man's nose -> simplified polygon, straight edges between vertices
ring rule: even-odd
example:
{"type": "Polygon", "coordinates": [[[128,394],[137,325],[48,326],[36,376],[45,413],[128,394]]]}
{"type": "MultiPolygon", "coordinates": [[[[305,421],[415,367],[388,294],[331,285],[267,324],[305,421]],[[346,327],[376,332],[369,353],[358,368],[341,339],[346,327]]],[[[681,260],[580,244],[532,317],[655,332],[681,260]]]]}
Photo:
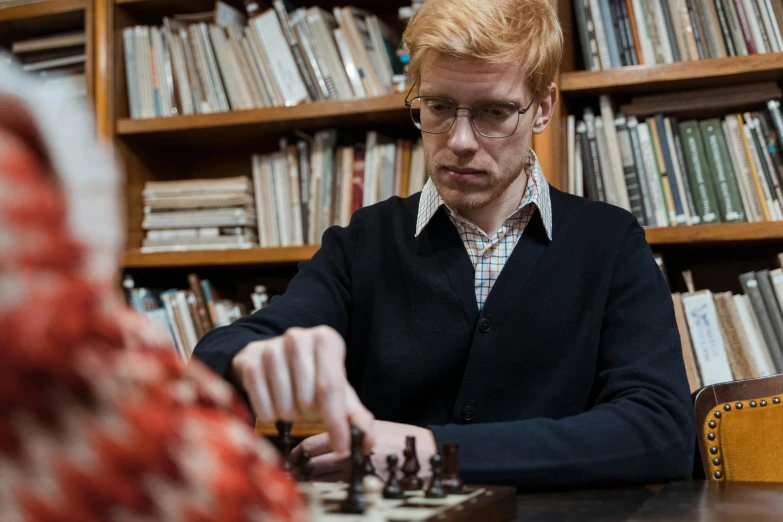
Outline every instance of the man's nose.
{"type": "Polygon", "coordinates": [[[457,114],[456,119],[451,129],[448,144],[449,149],[458,156],[477,153],[479,145],[475,131],[473,127],[469,110],[457,109],[457,114]]]}

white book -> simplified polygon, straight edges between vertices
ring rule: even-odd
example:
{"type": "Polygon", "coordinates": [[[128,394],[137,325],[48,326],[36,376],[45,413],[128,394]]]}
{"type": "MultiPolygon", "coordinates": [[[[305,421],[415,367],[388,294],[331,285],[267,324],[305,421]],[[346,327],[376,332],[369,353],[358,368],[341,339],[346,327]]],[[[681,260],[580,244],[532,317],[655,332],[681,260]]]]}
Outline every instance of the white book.
{"type": "Polygon", "coordinates": [[[661,186],[660,175],[654,155],[652,141],[648,125],[645,121],[638,121],[637,129],[648,185],[650,192],[656,221],[655,225],[659,227],[664,227],[668,226],[668,221],[667,217],[668,211],[664,198],[661,186]]]}
{"type": "Polygon", "coordinates": [[[337,28],[333,30],[334,38],[352,88],[356,98],[363,98],[368,96],[367,92],[364,87],[359,70],[350,50],[349,46],[342,29],[337,28]]]}
{"type": "Polygon", "coordinates": [[[324,61],[337,91],[339,99],[350,99],[354,97],[354,92],[336,43],[333,31],[338,27],[333,14],[319,7],[310,7],[306,13],[306,21],[313,36],[315,49],[324,61]]]}
{"type": "Polygon", "coordinates": [[[640,46],[644,63],[644,65],[652,65],[656,64],[656,56],[651,39],[650,39],[647,27],[648,22],[645,15],[645,10],[643,6],[643,0],[632,0],[632,4],[640,46]]]}
{"type": "Polygon", "coordinates": [[[275,10],[270,8],[260,15],[252,18],[251,24],[259,39],[265,51],[274,80],[283,96],[285,106],[293,106],[309,100],[310,97],[287,41],[283,34],[279,19],[275,10]]]}
{"type": "Polygon", "coordinates": [[[682,300],[695,354],[698,361],[704,386],[733,380],[733,376],[731,371],[712,293],[706,290],[695,293],[683,295],[682,300]]]}
{"type": "Polygon", "coordinates": [[[744,145],[744,139],[739,126],[738,115],[730,114],[725,117],[726,131],[726,135],[730,154],[735,165],[735,172],[740,183],[744,186],[747,193],[748,203],[745,207],[747,211],[746,214],[750,221],[759,222],[766,221],[761,204],[761,198],[764,194],[759,194],[753,181],[753,175],[750,164],[750,160],[747,156],[744,145]]]}
{"type": "Polygon", "coordinates": [[[733,300],[736,307],[739,318],[749,343],[755,377],[766,377],[777,373],[766,343],[763,337],[751,304],[747,295],[734,295],[733,300]]]}
{"type": "Polygon", "coordinates": [[[136,119],[141,117],[141,110],[139,96],[139,77],[137,73],[135,53],[136,49],[134,31],[133,27],[123,28],[123,46],[125,61],[125,73],[129,104],[129,114],[131,118],[136,119]]]}
{"type": "Polygon", "coordinates": [[[186,291],[179,291],[174,295],[179,309],[177,310],[180,321],[182,322],[188,357],[191,356],[198,342],[198,337],[188,303],[188,294],[192,294],[192,292],[186,291]]]}
{"type": "Polygon", "coordinates": [[[778,302],[779,307],[783,310],[783,268],[777,268],[769,272],[770,280],[778,302]]]}
{"type": "Polygon", "coordinates": [[[609,162],[611,166],[612,176],[611,176],[616,188],[615,192],[618,206],[629,211],[631,210],[627,186],[625,178],[623,163],[619,147],[619,142],[614,124],[615,120],[615,113],[608,95],[601,95],[599,99],[601,113],[604,126],[604,130],[609,158],[609,162]]]}
{"type": "MultiPolygon", "coordinates": [[[[766,30],[771,48],[769,52],[780,52],[783,48],[783,43],[781,40],[781,36],[771,3],[772,0],[758,0],[758,7],[761,14],[763,24],[766,30]]],[[[780,0],[774,0],[779,2],[780,0]]]]}
{"type": "Polygon", "coordinates": [[[761,33],[760,25],[764,22],[758,19],[753,8],[753,3],[757,0],[742,0],[746,15],[747,20],[750,27],[752,38],[756,46],[757,54],[764,54],[770,52],[765,43],[761,33]]]}

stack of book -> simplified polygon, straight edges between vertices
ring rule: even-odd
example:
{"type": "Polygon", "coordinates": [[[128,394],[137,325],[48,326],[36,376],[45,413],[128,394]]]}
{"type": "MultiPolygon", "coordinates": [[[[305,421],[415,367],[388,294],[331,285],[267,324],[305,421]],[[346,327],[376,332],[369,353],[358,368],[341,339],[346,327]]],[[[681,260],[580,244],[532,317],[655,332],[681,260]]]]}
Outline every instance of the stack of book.
{"type": "Polygon", "coordinates": [[[295,143],[282,138],[278,152],[253,156],[253,172],[258,220],[259,242],[261,246],[290,246],[319,243],[323,232],[332,225],[347,226],[354,211],[394,196],[405,197],[422,189],[425,182],[424,156],[421,140],[414,142],[401,139],[393,140],[376,131],[367,132],[365,141],[343,145],[338,144],[338,134],[335,129],[317,131],[312,137],[301,133],[295,143]]]}
{"type": "Polygon", "coordinates": [[[39,78],[48,85],[64,90],[71,96],[85,98],[87,93],[87,85],[85,77],[85,35],[84,30],[80,31],[61,33],[28,39],[15,41],[10,45],[10,59],[19,64],[23,71],[39,78]]]}
{"type": "Polygon", "coordinates": [[[743,56],[783,51],[783,3],[778,0],[573,0],[574,11],[585,69],[595,71],[634,65],[649,65],[734,56],[743,56]]]}
{"type": "Polygon", "coordinates": [[[144,212],[142,227],[146,232],[141,252],[145,253],[215,249],[226,249],[249,248],[258,245],[257,232],[257,219],[253,183],[248,176],[238,176],[231,178],[182,180],[172,181],[151,181],[146,183],[143,190],[144,212]]]}
{"type": "Polygon", "coordinates": [[[207,13],[164,17],[162,26],[133,26],[123,30],[124,54],[130,118],[150,118],[277,106],[292,106],[309,101],[350,99],[389,94],[395,91],[393,76],[402,70],[395,51],[400,37],[376,16],[355,7],[336,7],[329,11],[317,6],[287,12],[283,0],[274,0],[271,7],[263,11],[255,1],[247,2],[246,14],[218,0],[215,10],[207,13]]]}
{"type": "MultiPolygon", "coordinates": [[[[569,192],[617,205],[632,212],[641,225],[651,227],[681,226],[703,223],[783,221],[783,158],[779,141],[783,128],[779,99],[769,99],[770,94],[780,97],[780,88],[773,84],[766,86],[750,86],[754,91],[748,102],[758,110],[738,111],[718,110],[719,117],[681,118],[675,106],[667,111],[666,102],[673,96],[666,94],[661,100],[641,99],[615,110],[607,96],[600,97],[600,112],[587,107],[579,120],[574,114],[568,117],[569,192]]],[[[676,93],[685,111],[693,111],[702,101],[682,93],[676,93]]],[[[724,100],[737,101],[742,94],[741,87],[716,89],[724,100]]]]}
{"type": "Polygon", "coordinates": [[[164,332],[171,336],[172,343],[183,360],[189,360],[198,341],[208,332],[214,328],[228,325],[240,318],[248,315],[248,307],[243,303],[221,297],[208,279],[202,279],[195,273],[190,273],[188,277],[189,288],[184,290],[175,288],[166,290],[161,290],[144,287],[136,287],[132,277],[127,274],[123,280],[129,305],[164,332]]]}
{"type": "MultiPolygon", "coordinates": [[[[710,384],[761,377],[783,373],[783,268],[746,272],[738,277],[744,293],[736,295],[731,292],[713,293],[708,290],[672,294],[682,344],[682,350],[691,391],[710,384]]],[[[783,267],[783,254],[779,254],[780,263],[783,267]]]]}

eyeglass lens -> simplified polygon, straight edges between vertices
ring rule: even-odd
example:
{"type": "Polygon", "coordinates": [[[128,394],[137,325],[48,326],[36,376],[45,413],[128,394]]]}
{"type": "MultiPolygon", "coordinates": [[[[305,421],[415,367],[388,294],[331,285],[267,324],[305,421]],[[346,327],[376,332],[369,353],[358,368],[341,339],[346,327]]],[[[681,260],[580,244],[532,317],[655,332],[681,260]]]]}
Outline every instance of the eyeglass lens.
{"type": "MultiPolygon", "coordinates": [[[[519,116],[518,107],[511,102],[493,101],[478,101],[473,103],[470,109],[472,123],[477,132],[488,137],[507,137],[515,131],[519,116]]],[[[413,121],[420,130],[431,133],[442,133],[448,131],[456,118],[457,105],[449,99],[433,97],[418,97],[411,100],[411,113],[413,121]]]]}

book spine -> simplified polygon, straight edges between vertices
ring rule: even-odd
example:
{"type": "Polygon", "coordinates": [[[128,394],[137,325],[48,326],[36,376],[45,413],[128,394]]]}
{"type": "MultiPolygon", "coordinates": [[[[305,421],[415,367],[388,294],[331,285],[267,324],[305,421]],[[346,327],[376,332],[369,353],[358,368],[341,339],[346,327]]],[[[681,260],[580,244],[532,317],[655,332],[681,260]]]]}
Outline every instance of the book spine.
{"type": "Polygon", "coordinates": [[[632,151],[629,134],[625,117],[621,116],[615,119],[615,124],[621,158],[622,158],[623,168],[631,212],[637,219],[640,225],[646,226],[646,222],[638,175],[632,151]]]}
{"type": "Polygon", "coordinates": [[[691,183],[688,175],[683,152],[682,141],[680,136],[677,118],[671,117],[670,122],[671,130],[674,142],[676,157],[682,178],[685,197],[688,206],[690,217],[690,225],[700,224],[701,218],[696,209],[691,183]]]}
{"type": "Polygon", "coordinates": [[[715,0],[722,3],[724,15],[725,14],[732,39],[737,55],[742,56],[747,56],[749,53],[742,31],[736,9],[733,6],[733,0],[715,0]]]}
{"type": "Polygon", "coordinates": [[[748,296],[763,336],[768,348],[776,369],[777,373],[783,373],[783,351],[777,337],[773,326],[760,289],[756,273],[754,272],[748,272],[740,275],[739,280],[744,292],[748,296]]]}
{"type": "Polygon", "coordinates": [[[598,190],[596,183],[591,151],[588,136],[587,126],[584,121],[579,121],[576,127],[576,132],[580,141],[580,152],[582,156],[582,163],[583,173],[585,180],[586,197],[594,201],[600,201],[598,190]]]}
{"type": "Polygon", "coordinates": [[[588,26],[588,14],[586,4],[586,0],[575,0],[574,5],[577,26],[579,33],[581,49],[585,70],[592,71],[596,71],[600,70],[600,64],[593,60],[593,51],[592,38],[588,26]]]}
{"type": "Polygon", "coordinates": [[[655,222],[657,226],[662,227],[669,226],[668,210],[662,188],[661,179],[657,164],[655,157],[654,147],[652,141],[650,128],[646,122],[639,122],[637,129],[646,172],[648,185],[652,196],[653,207],[655,211],[655,222]]]}
{"type": "Polygon", "coordinates": [[[728,56],[737,56],[738,53],[733,41],[729,26],[729,21],[724,9],[723,0],[714,0],[714,3],[718,19],[721,32],[728,56]]]}
{"type": "Polygon", "coordinates": [[[733,378],[721,332],[716,309],[711,293],[706,291],[700,293],[684,296],[682,300],[695,351],[699,365],[704,386],[717,383],[731,381],[733,378]]]}
{"type": "Polygon", "coordinates": [[[703,41],[703,37],[700,31],[697,17],[693,4],[695,0],[685,0],[690,20],[693,36],[695,40],[698,52],[699,59],[704,59],[709,57],[708,53],[706,52],[705,45],[703,41]]]}
{"type": "Polygon", "coordinates": [[[619,40],[612,18],[609,0],[599,0],[600,15],[602,20],[603,28],[609,52],[612,68],[620,68],[623,64],[620,57],[619,40]]]}
{"type": "Polygon", "coordinates": [[[670,153],[671,149],[669,144],[664,121],[662,114],[655,115],[655,123],[657,127],[657,132],[660,143],[663,162],[670,185],[675,211],[674,221],[678,224],[683,225],[687,223],[683,199],[676,181],[673,160],[670,153]]]}
{"type": "Polygon", "coordinates": [[[774,192],[774,196],[778,202],[783,203],[783,189],[775,172],[775,168],[768,150],[765,146],[765,140],[761,128],[760,119],[754,115],[752,122],[750,126],[755,144],[759,154],[760,162],[764,171],[766,180],[770,187],[774,192]]]}
{"type": "Polygon", "coordinates": [[[678,46],[678,41],[675,32],[672,14],[667,0],[661,0],[660,3],[661,10],[663,17],[663,21],[670,48],[673,62],[677,62],[682,61],[680,50],[678,46]]]}
{"type": "Polygon", "coordinates": [[[632,29],[627,0],[617,0],[618,8],[622,29],[625,33],[628,44],[628,52],[630,61],[630,65],[638,65],[639,61],[637,51],[635,47],[634,35],[632,29]]]}
{"type": "Polygon", "coordinates": [[[732,0],[734,5],[742,35],[749,54],[758,54],[758,52],[753,36],[748,18],[744,6],[743,0],[732,0]]]}
{"type": "Polygon", "coordinates": [[[707,160],[710,165],[714,184],[721,202],[722,216],[723,220],[729,222],[745,221],[745,215],[740,196],[736,178],[732,168],[720,122],[717,118],[701,122],[701,128],[705,142],[707,154],[707,160]]]}
{"type": "Polygon", "coordinates": [[[679,131],[684,140],[684,154],[687,172],[694,190],[694,203],[703,223],[716,223],[721,222],[720,214],[717,209],[716,200],[713,187],[708,178],[709,174],[705,160],[704,149],[697,121],[687,121],[679,124],[679,131]]]}
{"type": "Polygon", "coordinates": [[[634,161],[639,179],[639,187],[643,203],[643,207],[645,214],[645,221],[648,226],[656,226],[656,220],[651,192],[649,186],[648,175],[645,170],[645,165],[638,133],[638,122],[637,117],[633,116],[627,118],[627,128],[629,133],[634,161]]]}

